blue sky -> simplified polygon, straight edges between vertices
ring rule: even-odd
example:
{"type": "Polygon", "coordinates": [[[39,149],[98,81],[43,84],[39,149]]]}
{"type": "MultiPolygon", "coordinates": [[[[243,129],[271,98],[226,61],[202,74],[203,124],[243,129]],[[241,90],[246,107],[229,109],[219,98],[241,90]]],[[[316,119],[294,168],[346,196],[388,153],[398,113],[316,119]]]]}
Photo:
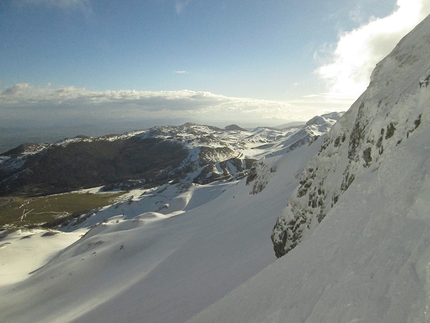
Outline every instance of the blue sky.
{"type": "Polygon", "coordinates": [[[252,0],[102,0],[3,0],[0,4],[0,110],[6,123],[24,119],[56,122],[66,119],[78,122],[90,118],[101,120],[108,118],[162,120],[189,119],[193,121],[209,123],[255,123],[261,120],[271,125],[296,120],[306,120],[317,114],[334,110],[345,110],[364,89],[374,65],[390,51],[402,36],[410,30],[430,12],[427,0],[327,0],[274,0],[270,1],[252,0]],[[341,45],[353,43],[359,47],[341,45]]]}

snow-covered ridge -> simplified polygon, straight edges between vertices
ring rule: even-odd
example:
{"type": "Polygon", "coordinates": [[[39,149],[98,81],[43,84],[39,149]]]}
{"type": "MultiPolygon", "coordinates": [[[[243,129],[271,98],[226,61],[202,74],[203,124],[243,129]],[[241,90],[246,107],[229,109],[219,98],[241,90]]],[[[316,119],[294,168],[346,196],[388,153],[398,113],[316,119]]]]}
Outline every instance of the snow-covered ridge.
{"type": "Polygon", "coordinates": [[[79,136],[72,138],[66,138],[53,143],[26,143],[19,146],[0,155],[0,168],[14,169],[18,169],[23,166],[29,156],[35,155],[40,153],[44,153],[48,149],[56,147],[65,147],[73,143],[85,142],[106,141],[112,141],[129,139],[142,133],[144,131],[134,131],[126,133],[117,135],[107,135],[99,137],[79,136]]]}
{"type": "Polygon", "coordinates": [[[278,129],[266,127],[259,127],[253,130],[247,130],[235,125],[228,126],[224,129],[212,126],[189,123],[179,126],[158,126],[145,130],[138,130],[129,132],[122,134],[114,134],[97,137],[81,136],[60,140],[54,143],[48,143],[38,144],[34,143],[24,144],[1,155],[8,156],[12,154],[27,155],[31,155],[39,153],[51,147],[61,146],[65,147],[71,143],[103,141],[111,141],[124,140],[135,137],[144,138],[157,138],[175,141],[182,143],[189,149],[205,146],[214,148],[223,147],[228,147],[235,150],[243,152],[245,156],[252,158],[257,154],[254,151],[259,147],[264,144],[281,141],[287,138],[291,141],[290,136],[298,131],[302,132],[306,132],[311,135],[320,135],[326,133],[333,124],[338,120],[342,113],[333,112],[322,116],[317,116],[307,122],[305,126],[301,126],[284,129],[278,129]]]}
{"type": "Polygon", "coordinates": [[[95,138],[83,136],[67,139],[51,144],[24,144],[1,155],[0,162],[0,191],[10,194],[52,194],[80,188],[106,185],[106,189],[116,188],[130,189],[142,184],[156,186],[171,181],[180,181],[200,183],[206,183],[222,179],[233,179],[245,176],[255,160],[277,154],[282,154],[308,143],[327,131],[338,118],[339,114],[335,113],[317,118],[301,127],[280,130],[262,127],[252,130],[246,130],[232,124],[224,129],[210,126],[188,123],[181,126],[163,126],[117,135],[109,135],[95,138]],[[56,182],[53,187],[49,182],[56,182]],[[39,177],[33,174],[44,174],[39,177]]]}
{"type": "Polygon", "coordinates": [[[430,48],[430,22],[428,18],[399,43],[392,53],[377,65],[372,75],[372,79],[368,88],[345,115],[333,127],[324,142],[319,154],[308,162],[300,178],[300,185],[290,199],[288,206],[277,220],[272,236],[276,255],[280,257],[293,248],[305,237],[309,235],[341,197],[355,179],[367,169],[377,169],[393,149],[408,138],[425,121],[429,110],[430,90],[423,81],[430,76],[430,62],[429,58],[430,48]]]}

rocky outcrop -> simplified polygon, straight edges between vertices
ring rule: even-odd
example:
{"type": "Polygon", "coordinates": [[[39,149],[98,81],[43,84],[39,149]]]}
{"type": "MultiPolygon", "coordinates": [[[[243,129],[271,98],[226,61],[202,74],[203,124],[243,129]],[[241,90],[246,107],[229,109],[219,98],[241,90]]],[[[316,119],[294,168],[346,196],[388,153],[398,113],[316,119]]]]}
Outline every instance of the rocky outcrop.
{"type": "Polygon", "coordinates": [[[276,256],[281,257],[293,248],[314,230],[358,176],[367,170],[376,169],[399,143],[409,138],[425,119],[430,109],[430,88],[422,86],[422,80],[430,75],[430,19],[427,18],[399,43],[392,53],[377,65],[372,75],[369,87],[336,124],[325,139],[318,155],[311,159],[305,167],[300,177],[300,185],[289,199],[287,207],[278,218],[273,230],[272,239],[276,256]]]}

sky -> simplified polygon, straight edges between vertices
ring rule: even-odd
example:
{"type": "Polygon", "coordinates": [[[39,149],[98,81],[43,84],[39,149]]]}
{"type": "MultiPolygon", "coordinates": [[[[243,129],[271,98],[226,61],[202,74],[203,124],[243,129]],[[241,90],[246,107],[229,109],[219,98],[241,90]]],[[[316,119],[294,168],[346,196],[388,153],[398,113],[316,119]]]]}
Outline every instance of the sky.
{"type": "Polygon", "coordinates": [[[189,121],[224,126],[233,123],[244,125],[276,125],[299,120],[305,121],[316,115],[333,111],[345,111],[367,87],[371,72],[377,63],[390,52],[401,38],[430,13],[430,5],[427,0],[327,0],[270,0],[126,0],[1,0],[0,5],[0,127],[31,125],[98,124],[113,122],[141,122],[142,128],[154,125],[177,124],[189,121]]]}

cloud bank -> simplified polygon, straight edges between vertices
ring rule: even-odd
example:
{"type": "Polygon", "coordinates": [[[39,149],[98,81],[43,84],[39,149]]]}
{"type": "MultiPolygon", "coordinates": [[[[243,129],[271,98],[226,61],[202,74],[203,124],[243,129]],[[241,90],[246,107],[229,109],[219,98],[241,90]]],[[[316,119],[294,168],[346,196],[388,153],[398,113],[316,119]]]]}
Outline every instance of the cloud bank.
{"type": "Polygon", "coordinates": [[[356,29],[349,32],[342,33],[334,49],[330,51],[328,62],[317,69],[316,72],[319,77],[326,82],[328,89],[327,97],[330,98],[356,99],[366,88],[369,83],[371,73],[377,63],[387,55],[391,51],[404,35],[410,31],[422,20],[430,13],[430,2],[427,0],[397,0],[397,10],[385,18],[373,18],[367,23],[356,29]]]}
{"type": "Polygon", "coordinates": [[[248,124],[271,125],[278,125],[286,122],[310,119],[318,113],[314,108],[308,107],[299,108],[287,102],[271,101],[241,98],[228,97],[211,93],[185,90],[177,91],[136,91],[132,90],[96,92],[74,87],[53,88],[49,86],[45,87],[38,87],[25,83],[12,86],[0,93],[0,112],[3,121],[9,124],[29,120],[33,123],[58,123],[65,122],[77,124],[85,122],[99,123],[116,121],[120,122],[144,120],[146,125],[151,119],[159,123],[162,119],[166,125],[173,120],[183,120],[216,125],[224,125],[235,123],[246,126],[248,124]]]}

